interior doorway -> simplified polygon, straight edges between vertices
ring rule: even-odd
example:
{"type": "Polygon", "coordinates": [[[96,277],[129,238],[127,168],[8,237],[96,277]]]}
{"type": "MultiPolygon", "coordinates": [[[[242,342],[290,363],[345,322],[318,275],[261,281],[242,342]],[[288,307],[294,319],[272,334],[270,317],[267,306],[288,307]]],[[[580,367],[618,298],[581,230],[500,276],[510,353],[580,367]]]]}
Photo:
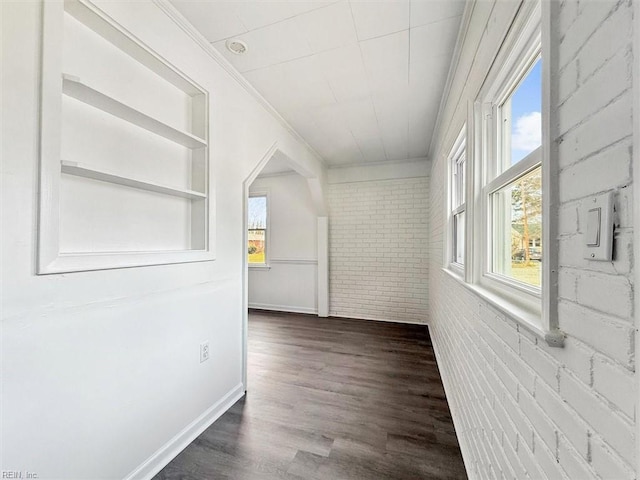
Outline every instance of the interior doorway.
{"type": "Polygon", "coordinates": [[[286,155],[274,144],[265,155],[245,181],[243,190],[244,200],[243,244],[245,251],[243,263],[243,385],[247,391],[249,308],[266,311],[301,313],[322,316],[328,316],[328,227],[321,179],[306,170],[286,155]]]}

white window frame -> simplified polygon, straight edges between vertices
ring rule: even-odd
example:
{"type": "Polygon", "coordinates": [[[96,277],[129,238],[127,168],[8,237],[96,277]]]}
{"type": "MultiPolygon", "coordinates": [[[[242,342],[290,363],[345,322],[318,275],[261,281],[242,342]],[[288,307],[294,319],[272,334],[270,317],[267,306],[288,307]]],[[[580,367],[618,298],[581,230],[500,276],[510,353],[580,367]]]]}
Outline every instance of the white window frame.
{"type": "MultiPolygon", "coordinates": [[[[264,189],[265,190],[251,190],[249,194],[249,198],[258,197],[266,197],[266,209],[265,242],[265,263],[250,263],[247,256],[247,264],[249,269],[270,269],[270,244],[271,246],[270,237],[270,196],[268,190],[264,189]]],[[[247,220],[247,239],[249,227],[247,220]]],[[[248,241],[244,248],[248,249],[248,241]]],[[[248,211],[248,205],[247,207],[247,213],[248,211]]]]}
{"type": "Polygon", "coordinates": [[[453,144],[450,153],[447,158],[447,164],[448,206],[447,210],[448,214],[448,237],[445,262],[445,266],[463,278],[465,274],[465,266],[468,258],[466,244],[467,246],[467,202],[469,175],[466,147],[466,124],[461,130],[453,144]],[[456,261],[456,255],[457,235],[455,217],[461,213],[465,213],[465,223],[464,262],[460,263],[456,261]],[[463,161],[465,165],[465,180],[463,185],[458,184],[457,179],[457,175],[458,167],[463,161]],[[463,201],[459,201],[458,195],[463,194],[463,201]]]}
{"type": "Polygon", "coordinates": [[[494,208],[492,196],[503,188],[514,183],[521,178],[542,165],[541,146],[522,160],[485,185],[482,190],[483,204],[484,208],[483,215],[485,222],[486,253],[484,257],[482,282],[495,289],[497,285],[492,285],[493,281],[499,284],[501,288],[509,289],[511,294],[525,294],[531,297],[530,300],[537,303],[542,297],[542,288],[520,282],[505,275],[494,272],[494,244],[497,240],[494,235],[494,220],[493,216],[494,208]]]}
{"type": "Polygon", "coordinates": [[[550,20],[552,7],[549,2],[524,2],[480,92],[468,115],[470,134],[466,144],[474,148],[472,152],[467,151],[467,217],[466,234],[467,248],[465,281],[469,282],[469,287],[503,312],[546,340],[552,346],[562,346],[564,336],[557,326],[557,242],[552,242],[556,237],[557,226],[551,214],[551,205],[555,204],[557,181],[557,166],[551,161],[550,126],[549,118],[551,102],[550,93],[550,20]],[[545,254],[542,265],[542,288],[530,287],[491,272],[492,235],[490,194],[536,168],[538,164],[542,165],[542,216],[543,242],[545,254]],[[495,160],[500,139],[498,132],[499,108],[511,94],[539,56],[543,58],[542,71],[542,146],[514,165],[497,175],[495,160]]]}

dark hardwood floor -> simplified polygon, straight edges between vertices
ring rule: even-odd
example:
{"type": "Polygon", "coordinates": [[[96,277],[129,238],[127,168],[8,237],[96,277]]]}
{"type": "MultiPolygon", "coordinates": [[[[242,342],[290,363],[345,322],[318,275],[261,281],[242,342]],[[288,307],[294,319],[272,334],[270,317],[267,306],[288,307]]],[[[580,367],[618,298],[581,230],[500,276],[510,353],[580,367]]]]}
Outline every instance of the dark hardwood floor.
{"type": "Polygon", "coordinates": [[[428,333],[426,327],[358,320],[326,319],[303,315],[251,312],[249,326],[249,366],[248,393],[169,464],[154,480],[251,479],[309,479],[328,480],[351,479],[466,479],[461,455],[428,333]]]}

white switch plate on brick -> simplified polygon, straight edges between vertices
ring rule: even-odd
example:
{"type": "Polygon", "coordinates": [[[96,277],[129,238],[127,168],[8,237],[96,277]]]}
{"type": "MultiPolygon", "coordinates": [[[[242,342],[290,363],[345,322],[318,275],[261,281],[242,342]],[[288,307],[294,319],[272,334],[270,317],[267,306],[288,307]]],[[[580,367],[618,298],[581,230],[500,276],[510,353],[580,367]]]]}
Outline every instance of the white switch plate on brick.
{"type": "Polygon", "coordinates": [[[583,230],[584,242],[584,255],[586,259],[597,261],[612,261],[613,245],[614,211],[614,197],[613,192],[603,193],[586,199],[583,211],[583,216],[584,226],[583,230]]]}

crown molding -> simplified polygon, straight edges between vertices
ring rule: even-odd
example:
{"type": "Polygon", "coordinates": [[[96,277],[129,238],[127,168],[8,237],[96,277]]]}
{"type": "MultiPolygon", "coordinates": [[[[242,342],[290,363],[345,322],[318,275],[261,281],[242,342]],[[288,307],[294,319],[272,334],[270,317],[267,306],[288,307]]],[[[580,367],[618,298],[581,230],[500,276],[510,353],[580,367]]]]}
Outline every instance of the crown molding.
{"type": "Polygon", "coordinates": [[[466,2],[457,36],[456,42],[445,85],[442,95],[436,118],[435,126],[432,135],[428,151],[428,158],[432,159],[437,145],[436,143],[439,132],[442,127],[441,123],[443,120],[442,116],[451,92],[452,83],[458,68],[460,60],[462,48],[466,38],[469,26],[476,4],[476,0],[472,0],[466,2]]]}
{"type": "Polygon", "coordinates": [[[336,184],[364,182],[429,177],[430,173],[430,162],[423,158],[400,161],[374,162],[336,168],[329,168],[327,172],[329,184],[336,184]]]}
{"type": "Polygon", "coordinates": [[[169,0],[152,0],[153,3],[162,11],[180,28],[242,87],[277,121],[319,161],[323,167],[327,168],[328,166],[326,161],[280,114],[244,77],[223,55],[219,53],[195,27],[172,5],[169,0]]]}
{"type": "Polygon", "coordinates": [[[362,162],[343,164],[332,165],[330,164],[326,167],[330,170],[334,170],[358,167],[366,167],[387,166],[411,163],[427,163],[430,161],[428,157],[413,157],[415,158],[403,159],[389,160],[385,160],[373,162],[362,162]]]}

